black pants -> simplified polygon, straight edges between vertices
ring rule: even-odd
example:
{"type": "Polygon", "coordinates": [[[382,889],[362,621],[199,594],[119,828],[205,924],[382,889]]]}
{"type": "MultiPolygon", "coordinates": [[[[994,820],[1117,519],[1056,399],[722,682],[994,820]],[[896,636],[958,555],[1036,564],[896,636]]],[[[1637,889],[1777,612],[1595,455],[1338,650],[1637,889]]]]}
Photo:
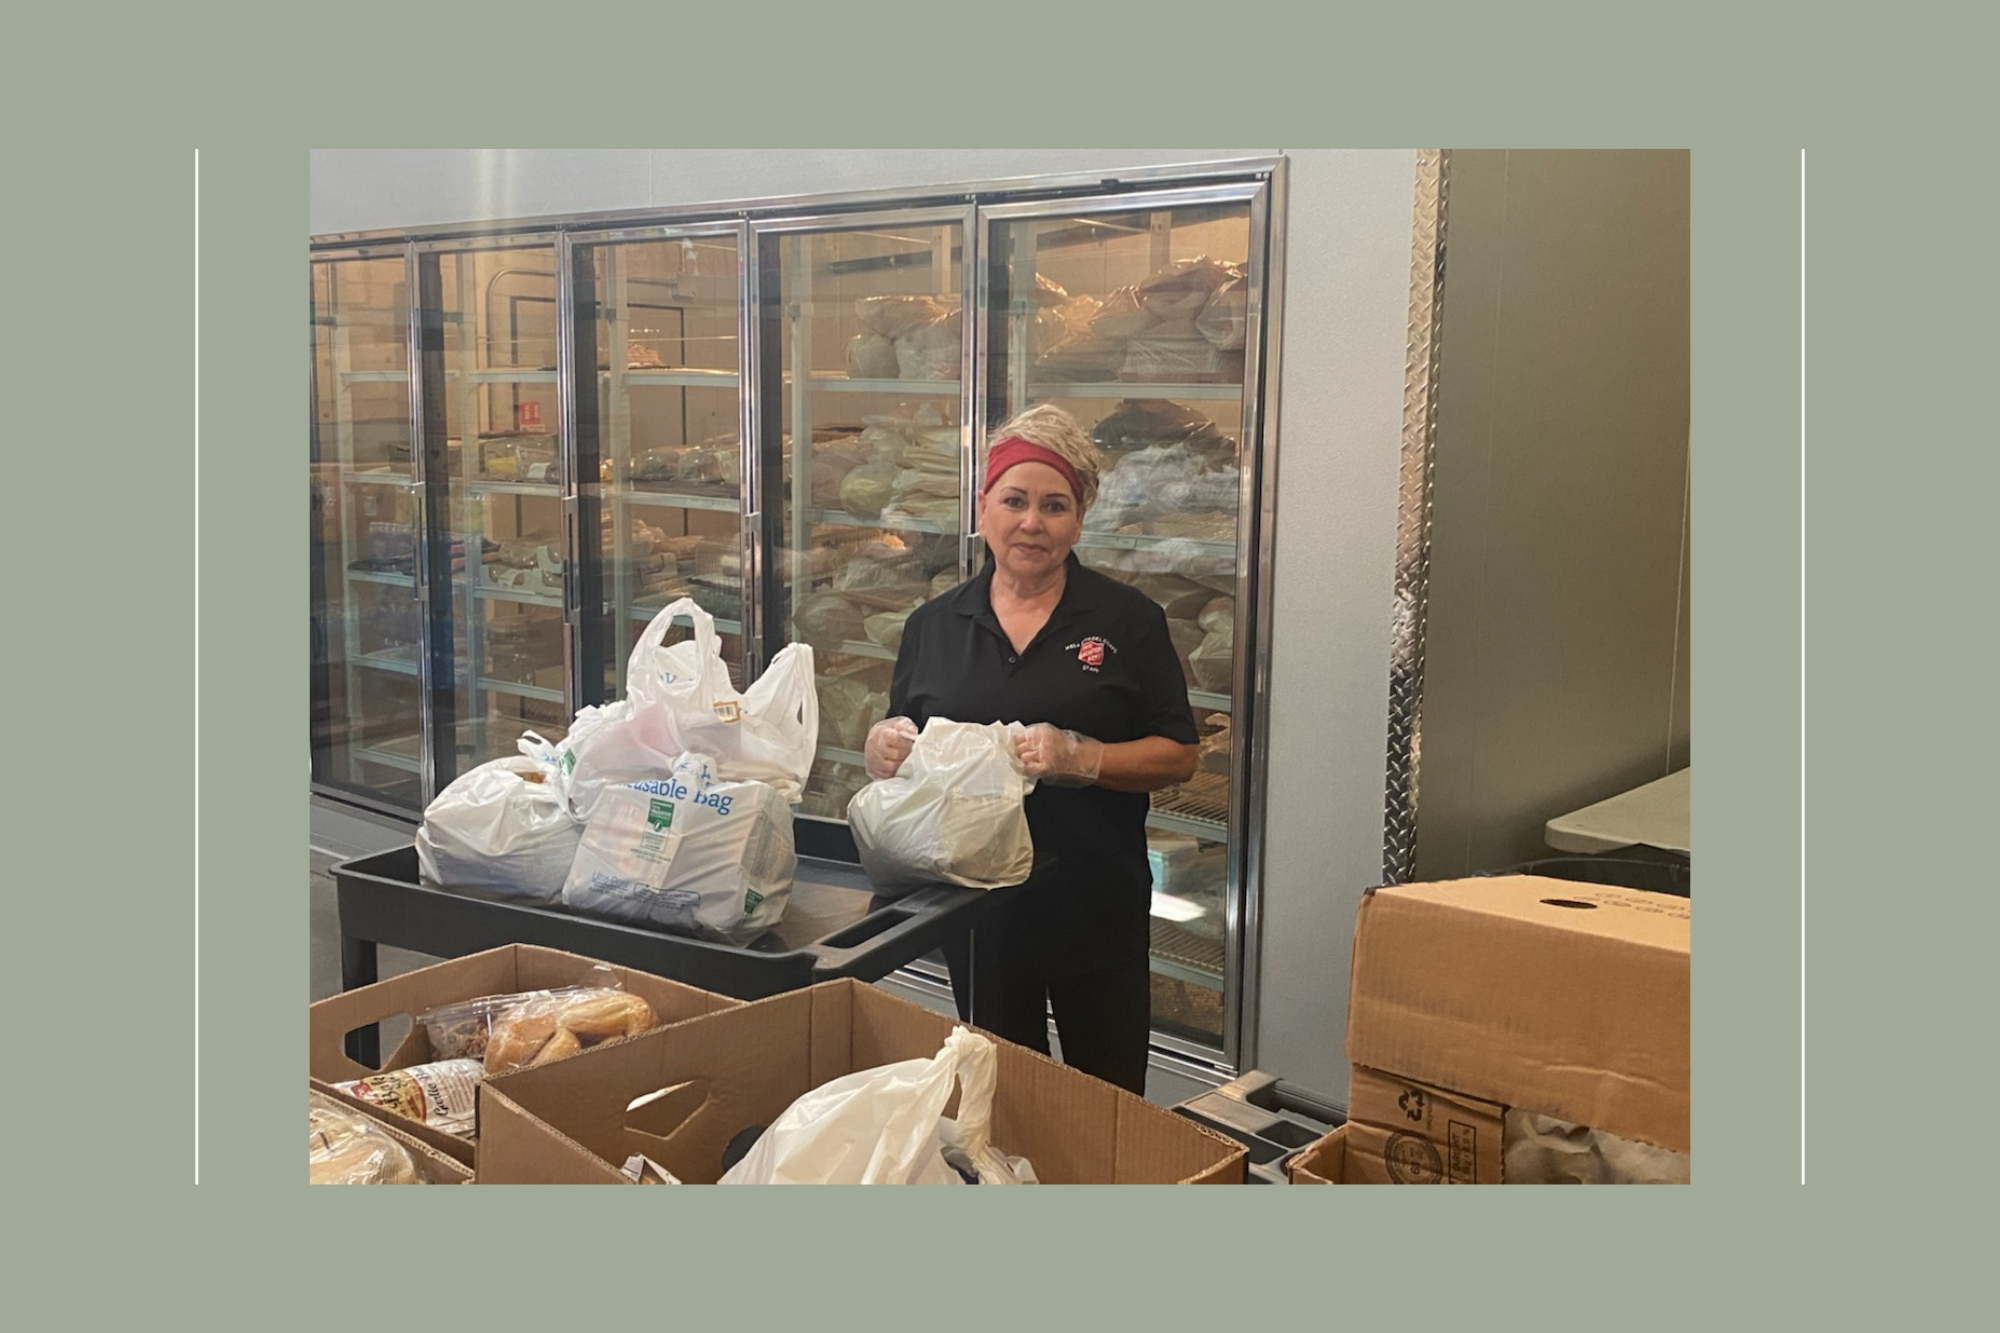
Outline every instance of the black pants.
{"type": "Polygon", "coordinates": [[[944,947],[960,1019],[1005,1039],[1046,1054],[1050,1053],[1046,1018],[1053,1011],[1064,1064],[1144,1096],[1150,1029],[1150,967],[1145,953],[1085,971],[1052,974],[1044,969],[1035,949],[1006,931],[976,930],[971,951],[962,940],[944,947]]]}

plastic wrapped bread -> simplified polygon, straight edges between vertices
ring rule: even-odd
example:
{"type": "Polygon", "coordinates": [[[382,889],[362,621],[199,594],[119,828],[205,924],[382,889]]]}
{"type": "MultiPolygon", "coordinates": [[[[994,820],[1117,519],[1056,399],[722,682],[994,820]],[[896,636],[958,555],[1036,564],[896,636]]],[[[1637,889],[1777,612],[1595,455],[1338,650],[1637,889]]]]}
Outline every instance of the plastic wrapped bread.
{"type": "Polygon", "coordinates": [[[384,1128],[364,1114],[317,1091],[309,1090],[309,1184],[423,1184],[424,1180],[410,1151],[384,1128]]]}

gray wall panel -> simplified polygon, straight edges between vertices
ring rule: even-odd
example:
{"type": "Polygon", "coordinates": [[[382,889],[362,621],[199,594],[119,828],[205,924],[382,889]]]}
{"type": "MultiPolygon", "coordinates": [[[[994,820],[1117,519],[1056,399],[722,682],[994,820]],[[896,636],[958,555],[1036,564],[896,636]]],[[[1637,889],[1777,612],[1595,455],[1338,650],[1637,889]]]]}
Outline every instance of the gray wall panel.
{"type": "Polygon", "coordinates": [[[1684,546],[1688,467],[1688,156],[1677,152],[1456,152],[1452,158],[1416,866],[1418,878],[1445,878],[1547,854],[1541,827],[1547,819],[1663,774],[1687,745],[1684,546]]]}

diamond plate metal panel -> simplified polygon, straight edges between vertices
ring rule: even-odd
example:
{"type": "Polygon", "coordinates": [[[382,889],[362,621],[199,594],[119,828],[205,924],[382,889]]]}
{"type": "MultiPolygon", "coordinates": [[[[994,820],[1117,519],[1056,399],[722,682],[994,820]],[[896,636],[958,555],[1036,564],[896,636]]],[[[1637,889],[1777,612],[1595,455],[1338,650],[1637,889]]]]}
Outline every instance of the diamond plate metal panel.
{"type": "Polygon", "coordinates": [[[1444,288],[1448,149],[1419,150],[1416,173],[1409,312],[1392,626],[1383,879],[1388,885],[1407,881],[1414,863],[1416,844],[1427,581],[1437,407],[1438,332],[1444,288]]]}

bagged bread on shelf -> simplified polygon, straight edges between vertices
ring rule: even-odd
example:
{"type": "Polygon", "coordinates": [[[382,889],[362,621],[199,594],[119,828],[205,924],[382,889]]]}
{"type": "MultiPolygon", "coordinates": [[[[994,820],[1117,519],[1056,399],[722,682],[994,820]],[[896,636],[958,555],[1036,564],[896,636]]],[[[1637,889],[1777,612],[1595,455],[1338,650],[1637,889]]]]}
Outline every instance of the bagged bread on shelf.
{"type": "Polygon", "coordinates": [[[850,514],[863,519],[877,519],[883,508],[894,498],[896,482],[903,469],[896,462],[875,462],[856,467],[846,474],[840,485],[840,505],[850,514]]]}
{"type": "Polygon", "coordinates": [[[793,624],[800,640],[823,652],[836,653],[843,642],[865,641],[865,610],[838,593],[828,591],[813,594],[801,600],[793,617],[793,624]]]}
{"type": "Polygon", "coordinates": [[[871,333],[894,340],[917,328],[935,321],[947,313],[945,307],[929,297],[916,296],[883,295],[859,298],[854,305],[856,316],[864,329],[871,333]]]}
{"type": "Polygon", "coordinates": [[[1168,263],[1137,284],[1136,297],[1140,306],[1160,320],[1192,320],[1200,314],[1216,291],[1243,275],[1241,267],[1204,256],[1168,263]]]}
{"type": "Polygon", "coordinates": [[[1203,612],[1199,623],[1205,634],[1201,643],[1189,652],[1188,669],[1197,688],[1208,691],[1225,691],[1230,688],[1233,671],[1234,620],[1232,599],[1222,598],[1214,602],[1203,612]]]}
{"type": "Polygon", "coordinates": [[[314,1090],[309,1090],[309,1184],[426,1184],[408,1148],[364,1114],[314,1090]]]}
{"type": "Polygon", "coordinates": [[[1244,362],[1242,351],[1222,351],[1190,327],[1188,331],[1165,335],[1152,332],[1130,339],[1125,346],[1125,358],[1119,372],[1119,379],[1130,382],[1167,383],[1239,383],[1243,378],[1244,362]]]}
{"type": "Polygon", "coordinates": [[[878,333],[864,332],[853,337],[848,343],[846,359],[847,373],[852,379],[898,378],[899,366],[893,340],[878,333]]]}
{"type": "Polygon", "coordinates": [[[1202,736],[1199,746],[1198,768],[1202,771],[1225,776],[1229,775],[1232,734],[1230,718],[1227,714],[1211,713],[1203,724],[1214,728],[1202,736]]]}
{"type": "Polygon", "coordinates": [[[605,789],[586,827],[563,891],[563,904],[572,911],[624,923],[653,927],[732,944],[747,944],[782,919],[797,866],[790,803],[766,782],[722,780],[710,755],[683,753],[666,778],[605,789]]]}
{"type": "Polygon", "coordinates": [[[361,1079],[328,1083],[337,1091],[445,1133],[468,1136],[474,1132],[477,1087],[484,1074],[483,1061],[467,1057],[442,1060],[379,1073],[361,1079]]]}
{"type": "Polygon", "coordinates": [[[1249,291],[1246,278],[1233,278],[1215,290],[1195,320],[1196,331],[1217,350],[1239,350],[1245,347],[1248,324],[1248,305],[1249,291]]]}
{"type": "Polygon", "coordinates": [[[899,650],[905,623],[913,608],[897,611],[881,612],[866,618],[864,625],[868,639],[893,653],[899,650]]]}
{"type": "Polygon", "coordinates": [[[821,674],[816,683],[820,700],[820,739],[823,746],[857,752],[863,749],[869,728],[886,713],[886,695],[870,689],[866,682],[852,677],[833,677],[821,674]]]}
{"type": "Polygon", "coordinates": [[[556,902],[581,835],[581,826],[571,815],[559,775],[561,759],[547,741],[531,731],[519,741],[522,755],[481,764],[452,781],[428,806],[414,838],[422,880],[435,885],[538,906],[556,902]]]}
{"type": "Polygon", "coordinates": [[[896,337],[894,341],[901,379],[910,380],[946,381],[959,379],[961,375],[962,325],[961,312],[954,310],[896,337]]]}
{"type": "Polygon", "coordinates": [[[1118,344],[1150,328],[1159,321],[1159,317],[1146,309],[1139,303],[1137,286],[1125,286],[1112,291],[1104,300],[1100,309],[1092,318],[1089,331],[1093,336],[1118,344]]]}
{"type": "Polygon", "coordinates": [[[1022,883],[1033,866],[1033,847],[1023,802],[1034,787],[1014,749],[1014,732],[1004,724],[969,724],[932,717],[915,740],[911,753],[894,777],[869,783],[851,801],[846,812],[864,871],[879,890],[912,889],[941,882],[976,888],[996,888],[1022,883]]]}
{"type": "Polygon", "coordinates": [[[1092,444],[1108,457],[1157,446],[1182,442],[1199,455],[1217,463],[1235,458],[1235,442],[1203,413],[1168,399],[1123,399],[1091,429],[1092,444]]]}

